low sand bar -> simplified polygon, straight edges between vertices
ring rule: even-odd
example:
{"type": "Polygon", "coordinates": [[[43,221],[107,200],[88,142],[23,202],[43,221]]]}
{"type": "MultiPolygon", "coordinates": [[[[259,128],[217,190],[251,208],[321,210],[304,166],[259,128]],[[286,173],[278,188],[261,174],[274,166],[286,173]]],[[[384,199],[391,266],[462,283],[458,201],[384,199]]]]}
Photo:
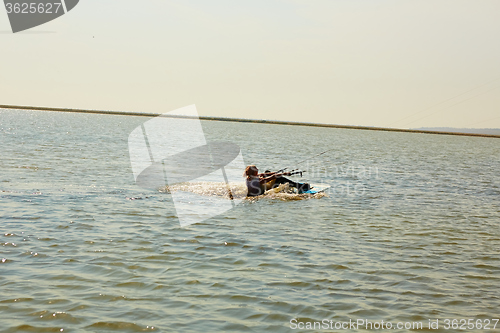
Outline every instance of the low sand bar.
{"type": "MultiPolygon", "coordinates": [[[[347,129],[368,130],[398,132],[415,133],[445,135],[466,136],[480,137],[500,138],[500,135],[486,134],[437,131],[424,130],[402,129],[395,128],[375,127],[363,126],[341,125],[303,122],[293,122],[273,120],[265,120],[238,118],[215,117],[201,116],[200,115],[199,120],[236,122],[256,123],[282,125],[301,126],[333,128],[347,129]]],[[[0,109],[13,109],[26,110],[45,111],[68,112],[116,115],[135,116],[152,117],[165,116],[164,114],[152,113],[129,112],[117,111],[91,110],[64,108],[29,106],[5,105],[0,105],[0,109]]],[[[174,116],[168,116],[173,117],[189,118],[190,117],[174,116]]]]}

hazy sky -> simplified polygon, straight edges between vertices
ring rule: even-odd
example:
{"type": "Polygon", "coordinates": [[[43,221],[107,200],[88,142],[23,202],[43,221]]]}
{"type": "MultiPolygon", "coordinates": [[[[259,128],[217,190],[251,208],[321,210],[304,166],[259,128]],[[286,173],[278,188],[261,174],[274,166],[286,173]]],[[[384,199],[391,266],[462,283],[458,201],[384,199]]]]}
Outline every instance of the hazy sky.
{"type": "Polygon", "coordinates": [[[500,128],[500,1],[496,0],[250,0],[82,0],[73,10],[56,20],[22,33],[12,34],[6,11],[0,8],[0,104],[11,104],[161,113],[195,103],[200,115],[410,128],[419,127],[444,127],[500,128]]]}

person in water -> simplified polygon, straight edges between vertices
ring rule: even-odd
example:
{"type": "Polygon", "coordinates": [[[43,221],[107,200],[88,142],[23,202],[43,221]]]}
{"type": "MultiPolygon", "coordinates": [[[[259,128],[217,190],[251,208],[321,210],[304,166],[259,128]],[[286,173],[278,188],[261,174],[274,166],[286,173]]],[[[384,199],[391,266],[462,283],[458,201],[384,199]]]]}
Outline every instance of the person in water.
{"type": "Polygon", "coordinates": [[[277,173],[268,171],[267,169],[265,173],[259,174],[256,165],[251,165],[246,167],[244,174],[244,177],[246,177],[246,183],[248,191],[247,196],[257,196],[265,193],[265,191],[282,184],[288,183],[289,185],[298,189],[298,193],[302,193],[310,189],[310,185],[306,183],[300,183],[294,182],[282,176],[288,176],[292,175],[288,172],[282,173],[277,173]]]}

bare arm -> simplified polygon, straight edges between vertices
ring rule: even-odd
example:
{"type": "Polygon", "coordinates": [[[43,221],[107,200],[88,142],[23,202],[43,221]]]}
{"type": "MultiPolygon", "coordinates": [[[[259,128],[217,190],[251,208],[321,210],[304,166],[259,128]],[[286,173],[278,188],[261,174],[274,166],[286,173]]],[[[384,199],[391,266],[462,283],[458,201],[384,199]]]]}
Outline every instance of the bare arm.
{"type": "Polygon", "coordinates": [[[262,185],[262,183],[266,183],[268,182],[284,175],[290,175],[290,173],[289,172],[285,173],[278,173],[272,172],[274,173],[265,173],[259,174],[259,180],[262,185]]]}

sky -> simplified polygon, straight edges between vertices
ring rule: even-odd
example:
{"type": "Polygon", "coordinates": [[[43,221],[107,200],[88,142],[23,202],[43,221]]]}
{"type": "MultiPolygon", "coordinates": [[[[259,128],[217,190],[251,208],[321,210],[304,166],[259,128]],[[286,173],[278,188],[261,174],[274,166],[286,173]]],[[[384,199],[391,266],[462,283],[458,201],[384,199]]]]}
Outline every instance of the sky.
{"type": "Polygon", "coordinates": [[[5,9],[0,9],[0,104],[161,113],[196,103],[199,115],[207,116],[278,120],[349,125],[407,128],[430,127],[500,128],[500,1],[496,0],[231,0],[82,0],[75,8],[60,18],[24,32],[12,33],[5,9]]]}

